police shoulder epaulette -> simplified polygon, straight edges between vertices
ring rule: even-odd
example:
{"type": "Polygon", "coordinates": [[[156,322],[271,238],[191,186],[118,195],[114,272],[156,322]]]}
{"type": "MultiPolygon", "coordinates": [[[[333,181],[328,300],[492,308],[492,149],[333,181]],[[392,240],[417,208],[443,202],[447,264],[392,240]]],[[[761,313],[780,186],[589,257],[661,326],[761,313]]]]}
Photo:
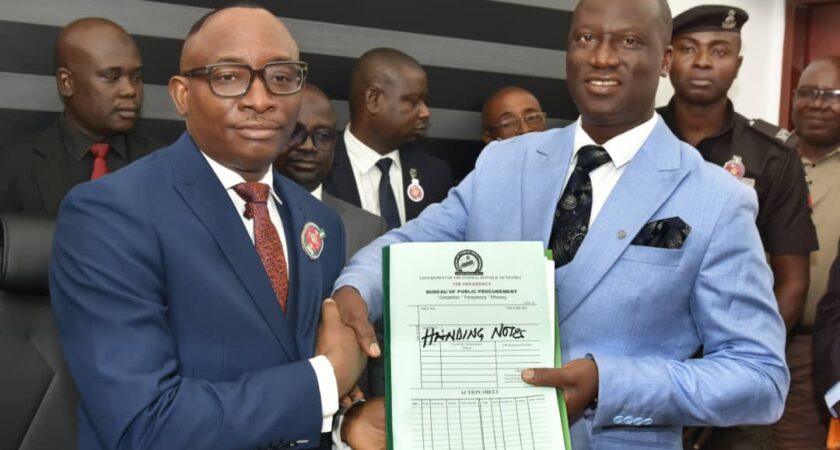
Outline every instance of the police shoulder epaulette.
{"type": "Polygon", "coordinates": [[[749,121],[750,127],[756,131],[777,142],[790,150],[796,150],[799,139],[795,134],[785,129],[772,124],[761,119],[753,119],[749,121]]]}

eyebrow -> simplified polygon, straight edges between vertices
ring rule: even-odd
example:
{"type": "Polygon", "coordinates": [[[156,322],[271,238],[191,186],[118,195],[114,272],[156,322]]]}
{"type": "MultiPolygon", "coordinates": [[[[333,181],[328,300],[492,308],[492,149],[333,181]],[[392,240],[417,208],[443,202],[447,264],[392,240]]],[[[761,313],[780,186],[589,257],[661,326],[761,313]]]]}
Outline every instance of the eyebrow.
{"type": "MultiPolygon", "coordinates": [[[[216,63],[229,63],[244,64],[248,64],[243,58],[235,56],[222,56],[215,60],[216,63]]],[[[282,55],[270,58],[268,62],[280,62],[295,61],[287,55],[282,55]]]]}
{"type": "Polygon", "coordinates": [[[677,38],[676,37],[675,41],[688,41],[694,44],[699,45],[704,45],[704,44],[713,46],[718,45],[734,46],[735,44],[734,42],[724,39],[714,39],[710,41],[706,42],[702,42],[694,38],[687,36],[681,36],[677,38]]]}

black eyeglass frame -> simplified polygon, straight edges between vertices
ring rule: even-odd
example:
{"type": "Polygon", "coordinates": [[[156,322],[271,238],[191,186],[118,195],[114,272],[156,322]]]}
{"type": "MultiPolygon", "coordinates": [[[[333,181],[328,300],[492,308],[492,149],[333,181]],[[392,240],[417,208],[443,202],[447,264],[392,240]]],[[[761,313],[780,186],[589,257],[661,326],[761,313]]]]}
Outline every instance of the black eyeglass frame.
{"type": "Polygon", "coordinates": [[[208,84],[215,95],[224,98],[237,98],[245,96],[248,93],[257,75],[261,77],[268,91],[276,95],[289,95],[294,94],[302,90],[306,83],[306,79],[308,75],[308,63],[301,61],[276,61],[265,64],[261,69],[254,69],[250,65],[242,63],[216,63],[183,71],[181,75],[187,77],[206,76],[208,84]],[[219,94],[214,88],[211,75],[213,70],[220,67],[233,67],[244,68],[249,71],[249,80],[243,92],[236,95],[227,95],[219,94]],[[270,89],[270,85],[266,79],[265,70],[270,67],[283,66],[297,66],[300,71],[300,83],[296,89],[288,92],[276,92],[270,89]]]}
{"type": "Polygon", "coordinates": [[[793,90],[794,95],[800,98],[812,101],[822,98],[824,101],[831,102],[840,102],[840,89],[836,88],[824,88],[800,87],[793,90]],[[808,92],[808,95],[801,95],[802,91],[808,92]],[[831,97],[826,97],[826,94],[831,94],[831,97]]]}
{"type": "Polygon", "coordinates": [[[319,151],[326,151],[330,150],[329,146],[330,142],[327,142],[326,146],[319,145],[319,143],[323,143],[322,138],[325,137],[325,132],[327,132],[327,138],[334,144],[337,140],[339,134],[337,130],[323,127],[312,130],[311,131],[299,124],[298,124],[293,131],[288,142],[289,147],[296,148],[306,143],[307,140],[312,139],[313,146],[319,151]],[[303,135],[302,139],[299,137],[303,135]]]}

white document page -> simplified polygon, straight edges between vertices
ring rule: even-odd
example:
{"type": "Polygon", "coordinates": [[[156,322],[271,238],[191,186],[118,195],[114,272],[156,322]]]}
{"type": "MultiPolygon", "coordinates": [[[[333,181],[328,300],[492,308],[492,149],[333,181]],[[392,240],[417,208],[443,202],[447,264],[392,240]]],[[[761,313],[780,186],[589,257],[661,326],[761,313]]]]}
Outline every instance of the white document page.
{"type": "Polygon", "coordinates": [[[530,386],[521,380],[520,373],[524,368],[555,367],[553,265],[546,263],[545,252],[540,242],[460,243],[398,244],[390,247],[388,284],[389,402],[394,449],[420,449],[424,450],[465,449],[553,450],[565,448],[563,431],[556,389],[530,386]]]}

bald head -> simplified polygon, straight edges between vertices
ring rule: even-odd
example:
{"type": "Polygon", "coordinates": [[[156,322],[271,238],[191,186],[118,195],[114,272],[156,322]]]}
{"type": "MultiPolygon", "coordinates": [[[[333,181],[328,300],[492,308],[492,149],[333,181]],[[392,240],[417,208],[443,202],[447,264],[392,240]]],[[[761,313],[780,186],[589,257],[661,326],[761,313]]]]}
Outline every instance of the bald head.
{"type": "MultiPolygon", "coordinates": [[[[336,127],[336,113],[328,97],[320,88],[313,84],[309,83],[304,87],[303,94],[303,98],[300,111],[313,109],[319,111],[319,116],[323,116],[327,122],[331,122],[332,129],[336,127]]],[[[303,121],[302,114],[299,114],[299,122],[303,121]]]]}
{"type": "Polygon", "coordinates": [[[89,17],[76,20],[67,25],[60,32],[56,44],[55,60],[58,67],[65,67],[78,61],[77,57],[79,53],[89,52],[102,44],[113,43],[126,48],[130,48],[139,55],[136,44],[131,36],[118,24],[108,19],[96,17],[89,17]]]}
{"type": "Polygon", "coordinates": [[[253,52],[266,47],[247,42],[257,34],[278,44],[286,55],[283,59],[299,60],[299,50],[297,44],[284,24],[268,10],[258,5],[244,4],[215,10],[202,17],[192,28],[183,45],[180,60],[180,68],[182,72],[200,65],[200,61],[205,61],[210,53],[219,54],[215,46],[220,44],[231,49],[236,48],[239,54],[221,55],[220,59],[226,62],[240,62],[251,56],[242,54],[242,50],[253,52]],[[253,29],[249,29],[249,25],[253,25],[253,29]]]}
{"type": "Polygon", "coordinates": [[[364,106],[365,91],[372,85],[384,90],[391,88],[402,75],[402,71],[406,69],[426,73],[418,62],[410,56],[398,50],[390,48],[375,48],[364,53],[357,61],[351,74],[350,91],[350,97],[351,119],[361,113],[364,106]]]}
{"type": "Polygon", "coordinates": [[[142,72],[139,49],[130,35],[116,23],[102,18],[83,18],[69,24],[60,31],[56,45],[56,77],[58,89],[65,106],[64,116],[68,123],[95,140],[100,140],[107,136],[130,131],[136,124],[143,93],[142,72]]]}
{"type": "Polygon", "coordinates": [[[800,85],[801,83],[801,78],[805,78],[812,73],[823,72],[829,72],[840,73],[840,56],[827,56],[829,57],[824,57],[813,60],[804,70],[800,79],[800,85]]]}

